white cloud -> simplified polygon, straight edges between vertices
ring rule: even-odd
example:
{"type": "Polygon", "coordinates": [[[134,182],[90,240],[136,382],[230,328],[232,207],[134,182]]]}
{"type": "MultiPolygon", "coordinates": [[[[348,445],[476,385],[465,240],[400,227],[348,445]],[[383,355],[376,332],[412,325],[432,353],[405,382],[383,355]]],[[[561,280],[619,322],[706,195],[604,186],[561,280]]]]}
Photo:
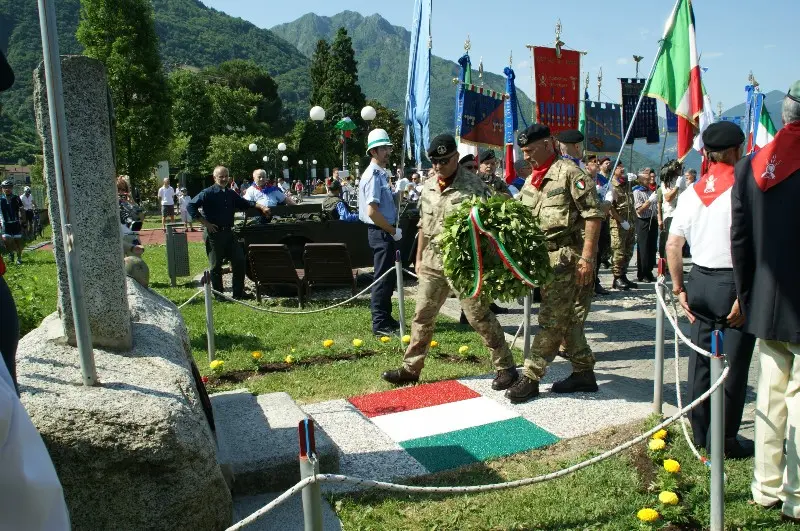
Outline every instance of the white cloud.
{"type": "Polygon", "coordinates": [[[770,49],[775,48],[778,46],[774,44],[766,44],[765,46],[764,44],[764,49],[770,49]]]}
{"type": "Polygon", "coordinates": [[[713,59],[718,58],[724,55],[724,53],[722,52],[707,52],[702,54],[702,58],[705,59],[713,59]]]}
{"type": "Polygon", "coordinates": [[[629,61],[627,58],[623,57],[616,59],[616,64],[621,65],[626,65],[630,62],[629,61]]]}

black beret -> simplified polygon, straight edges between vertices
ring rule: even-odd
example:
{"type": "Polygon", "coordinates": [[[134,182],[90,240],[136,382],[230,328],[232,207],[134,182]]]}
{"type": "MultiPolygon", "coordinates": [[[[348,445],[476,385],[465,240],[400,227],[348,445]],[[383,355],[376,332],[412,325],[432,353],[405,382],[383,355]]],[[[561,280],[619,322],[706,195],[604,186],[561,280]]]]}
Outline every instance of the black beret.
{"type": "Polygon", "coordinates": [[[598,160],[598,163],[601,164],[607,161],[611,162],[611,161],[610,157],[606,156],[604,156],[598,160]]]}
{"type": "Polygon", "coordinates": [[[489,160],[493,160],[496,158],[493,150],[486,150],[480,153],[479,162],[481,163],[485,162],[489,160]]]}
{"type": "Polygon", "coordinates": [[[520,147],[523,147],[535,141],[550,137],[550,128],[543,124],[533,124],[522,132],[518,134],[517,140],[520,147]]]}
{"type": "Polygon", "coordinates": [[[744,142],[745,138],[744,134],[739,126],[732,122],[723,121],[710,124],[705,130],[702,135],[702,139],[705,149],[709,152],[715,152],[722,151],[729,148],[739,146],[744,142]]]}
{"type": "Polygon", "coordinates": [[[575,129],[571,130],[565,130],[559,133],[556,137],[558,141],[567,144],[573,144],[583,142],[585,136],[578,130],[575,129]]]}
{"type": "Polygon", "coordinates": [[[474,154],[467,154],[459,160],[459,165],[462,165],[469,162],[474,162],[475,158],[474,154]]]}
{"type": "Polygon", "coordinates": [[[432,157],[438,157],[440,158],[453,153],[457,151],[457,148],[455,138],[451,135],[443,134],[437,136],[431,141],[430,146],[427,152],[429,158],[432,157]]]}

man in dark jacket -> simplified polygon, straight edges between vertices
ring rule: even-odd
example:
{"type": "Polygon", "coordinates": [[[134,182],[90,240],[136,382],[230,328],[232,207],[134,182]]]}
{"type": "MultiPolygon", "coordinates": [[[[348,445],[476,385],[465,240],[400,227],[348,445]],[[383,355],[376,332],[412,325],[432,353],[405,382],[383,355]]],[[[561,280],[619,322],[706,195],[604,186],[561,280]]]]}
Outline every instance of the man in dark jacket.
{"type": "Polygon", "coordinates": [[[330,220],[339,220],[347,222],[358,222],[359,218],[358,213],[352,212],[347,205],[341,198],[342,186],[341,181],[333,180],[329,187],[328,195],[323,202],[322,208],[330,220]]]}
{"type": "Polygon", "coordinates": [[[772,141],[753,155],[744,158],[737,163],[731,200],[732,208],[731,241],[735,283],[741,307],[747,317],[745,330],[759,338],[759,374],[755,418],[755,449],[754,474],[751,491],[755,502],[768,508],[782,503],[783,516],[787,519],[800,522],[800,421],[800,279],[798,272],[800,253],[797,238],[800,214],[794,204],[795,198],[800,197],[800,80],[793,84],[783,102],[782,115],[785,124],[772,141]]]}

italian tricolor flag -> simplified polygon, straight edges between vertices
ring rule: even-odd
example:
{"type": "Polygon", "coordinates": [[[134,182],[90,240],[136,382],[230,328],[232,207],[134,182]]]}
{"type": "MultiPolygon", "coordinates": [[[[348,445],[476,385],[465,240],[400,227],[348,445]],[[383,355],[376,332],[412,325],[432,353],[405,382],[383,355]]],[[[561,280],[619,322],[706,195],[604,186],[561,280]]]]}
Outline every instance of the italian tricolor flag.
{"type": "Polygon", "coordinates": [[[680,0],[666,25],[663,45],[657,59],[655,71],[646,84],[643,90],[645,96],[661,99],[678,117],[677,149],[678,159],[683,160],[693,146],[693,139],[707,124],[707,120],[703,115],[704,107],[709,106],[707,97],[702,83],[695,34],[695,22],[691,0],[680,0]]]}
{"type": "Polygon", "coordinates": [[[755,147],[753,144],[753,134],[752,129],[748,135],[748,139],[747,152],[756,151],[765,146],[774,139],[777,131],[775,126],[769,114],[765,105],[762,105],[759,119],[759,123],[756,130],[755,147]]]}

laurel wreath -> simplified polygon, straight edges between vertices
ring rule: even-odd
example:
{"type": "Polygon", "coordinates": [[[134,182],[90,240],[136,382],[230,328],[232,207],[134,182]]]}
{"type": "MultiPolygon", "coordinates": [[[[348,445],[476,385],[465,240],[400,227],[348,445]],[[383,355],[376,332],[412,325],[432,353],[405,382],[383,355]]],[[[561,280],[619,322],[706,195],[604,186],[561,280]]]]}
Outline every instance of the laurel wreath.
{"type": "Polygon", "coordinates": [[[442,254],[445,274],[462,296],[484,297],[488,300],[510,301],[525,296],[533,286],[547,282],[552,274],[544,235],[529,208],[516,201],[500,196],[493,196],[487,200],[477,197],[463,202],[445,220],[443,230],[438,241],[442,254]]]}

